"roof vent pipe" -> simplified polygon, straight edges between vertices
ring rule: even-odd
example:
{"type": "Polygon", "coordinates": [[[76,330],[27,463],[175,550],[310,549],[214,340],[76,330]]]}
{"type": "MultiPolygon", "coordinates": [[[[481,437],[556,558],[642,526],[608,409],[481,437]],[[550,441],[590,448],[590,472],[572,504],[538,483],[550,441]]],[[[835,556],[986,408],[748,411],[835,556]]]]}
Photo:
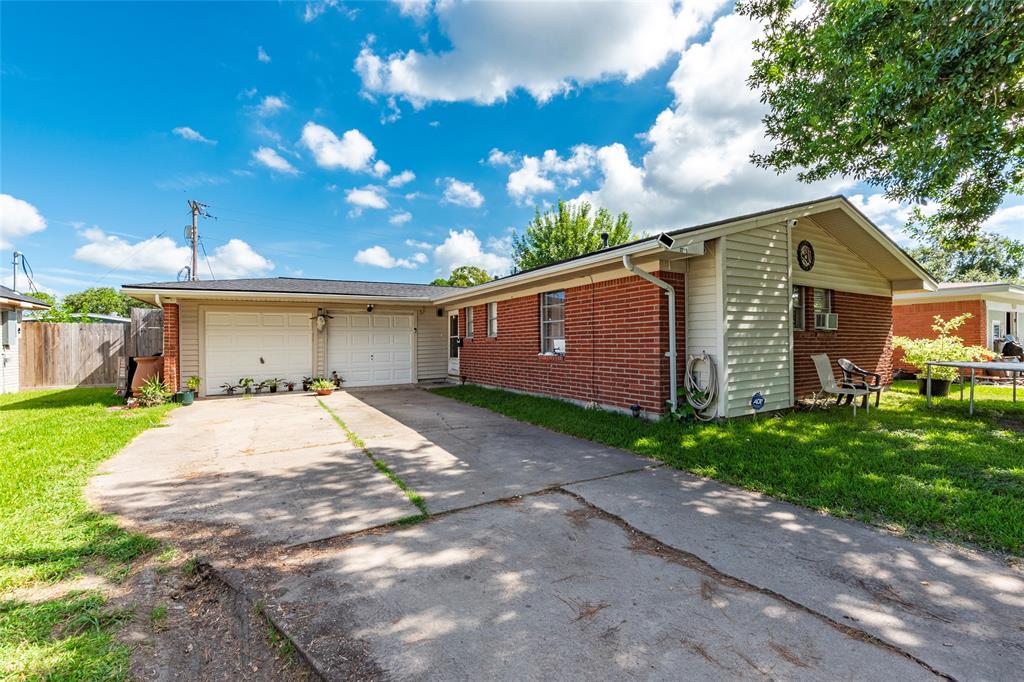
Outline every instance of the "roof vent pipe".
{"type": "Polygon", "coordinates": [[[607,249],[609,245],[609,232],[601,232],[600,235],[602,242],[602,249],[607,249]]]}
{"type": "Polygon", "coordinates": [[[622,258],[623,265],[627,270],[665,290],[668,296],[669,348],[667,355],[669,359],[670,393],[670,404],[673,411],[677,410],[677,340],[676,317],[676,293],[674,287],[666,282],[637,267],[627,253],[622,258]]]}

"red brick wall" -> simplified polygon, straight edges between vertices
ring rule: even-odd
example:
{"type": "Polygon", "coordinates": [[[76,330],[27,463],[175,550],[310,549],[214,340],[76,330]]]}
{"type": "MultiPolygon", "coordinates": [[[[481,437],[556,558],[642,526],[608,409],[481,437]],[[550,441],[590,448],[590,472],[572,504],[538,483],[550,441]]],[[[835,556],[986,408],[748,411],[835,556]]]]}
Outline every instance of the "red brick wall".
{"type": "MultiPolygon", "coordinates": [[[[474,338],[466,339],[460,354],[460,372],[469,382],[491,385],[626,408],[638,403],[647,412],[661,412],[668,397],[668,363],[664,355],[668,347],[668,307],[661,302],[667,298],[661,289],[635,276],[566,289],[566,352],[564,356],[540,356],[539,295],[531,295],[498,302],[498,336],[493,338],[486,337],[486,305],[474,308],[474,338]]],[[[655,273],[677,287],[677,327],[681,366],[684,347],[683,276],[672,273],[655,273]]],[[[460,333],[465,336],[465,311],[460,312],[460,333]]]]}
{"type": "Polygon", "coordinates": [[[163,379],[170,391],[179,391],[180,381],[179,316],[178,304],[166,303],[163,306],[163,379]]]}
{"type": "Polygon", "coordinates": [[[806,397],[821,388],[811,356],[820,352],[828,355],[837,379],[842,376],[835,363],[839,358],[847,358],[862,368],[882,374],[882,383],[891,383],[893,310],[891,298],[834,291],[832,310],[839,315],[839,329],[835,331],[818,331],[814,329],[813,293],[811,288],[805,288],[805,331],[794,331],[794,384],[796,398],[806,397]]]}
{"type": "MultiPolygon", "coordinates": [[[[934,322],[934,315],[940,315],[945,321],[968,312],[973,315],[955,332],[968,345],[986,346],[986,336],[987,312],[983,301],[979,299],[948,302],[918,303],[906,305],[898,305],[893,307],[893,335],[914,338],[934,338],[938,335],[930,328],[934,322]]],[[[905,367],[911,372],[919,369],[905,363],[902,349],[893,349],[893,367],[905,367]]]]}

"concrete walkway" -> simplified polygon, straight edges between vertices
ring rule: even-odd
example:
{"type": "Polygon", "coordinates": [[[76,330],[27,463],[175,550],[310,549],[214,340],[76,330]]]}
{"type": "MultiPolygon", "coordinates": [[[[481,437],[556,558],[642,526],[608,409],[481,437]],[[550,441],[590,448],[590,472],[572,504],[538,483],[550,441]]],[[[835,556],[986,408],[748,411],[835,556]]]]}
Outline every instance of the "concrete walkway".
{"type": "Polygon", "coordinates": [[[417,511],[359,450],[353,448],[315,399],[297,395],[201,402],[173,413],[167,428],[148,431],[105,467],[109,473],[94,480],[95,499],[134,520],[234,524],[256,540],[278,546],[245,561],[211,550],[209,559],[225,579],[267,605],[267,612],[325,677],[416,679],[767,679],[1013,679],[1024,661],[1024,583],[1019,572],[990,557],[910,541],[675,471],[634,455],[560,435],[416,389],[339,392],[324,401],[373,453],[425,500],[433,518],[417,525],[350,534],[417,511]]]}

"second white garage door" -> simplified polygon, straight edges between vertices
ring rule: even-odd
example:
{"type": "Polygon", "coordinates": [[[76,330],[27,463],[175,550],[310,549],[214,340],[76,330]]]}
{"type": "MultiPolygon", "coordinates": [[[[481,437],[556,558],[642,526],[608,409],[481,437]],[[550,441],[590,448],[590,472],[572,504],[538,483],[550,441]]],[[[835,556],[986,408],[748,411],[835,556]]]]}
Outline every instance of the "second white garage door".
{"type": "Polygon", "coordinates": [[[413,365],[415,344],[413,314],[348,313],[331,313],[333,317],[328,320],[327,357],[327,372],[337,371],[344,381],[344,386],[353,387],[410,383],[414,381],[413,365]]]}

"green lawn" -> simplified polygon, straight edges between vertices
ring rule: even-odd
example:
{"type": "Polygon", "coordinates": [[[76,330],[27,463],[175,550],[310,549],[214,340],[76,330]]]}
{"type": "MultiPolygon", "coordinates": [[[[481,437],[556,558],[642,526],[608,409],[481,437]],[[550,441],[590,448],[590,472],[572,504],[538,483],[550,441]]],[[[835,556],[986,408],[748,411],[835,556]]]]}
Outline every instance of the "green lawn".
{"type": "Polygon", "coordinates": [[[110,518],[89,510],[81,491],[98,463],[116,453],[141,431],[158,424],[171,405],[128,411],[107,410],[120,401],[108,388],[28,392],[0,397],[0,677],[82,680],[123,679],[127,669],[127,650],[113,642],[112,635],[122,616],[105,609],[103,596],[93,593],[79,593],[39,602],[25,602],[9,598],[12,589],[43,585],[74,577],[85,567],[116,579],[126,573],[129,563],[158,546],[151,538],[121,530],[110,518]]]}
{"type": "Polygon", "coordinates": [[[853,416],[851,408],[789,413],[703,425],[645,421],[616,413],[588,410],[562,401],[470,386],[436,388],[437,393],[551,429],[658,459],[672,466],[831,513],[1024,556],[1024,389],[1018,389],[1020,402],[1013,404],[1007,388],[978,387],[975,417],[967,417],[966,403],[953,396],[936,400],[934,409],[927,409],[912,384],[900,384],[883,396],[881,409],[853,416]]]}

